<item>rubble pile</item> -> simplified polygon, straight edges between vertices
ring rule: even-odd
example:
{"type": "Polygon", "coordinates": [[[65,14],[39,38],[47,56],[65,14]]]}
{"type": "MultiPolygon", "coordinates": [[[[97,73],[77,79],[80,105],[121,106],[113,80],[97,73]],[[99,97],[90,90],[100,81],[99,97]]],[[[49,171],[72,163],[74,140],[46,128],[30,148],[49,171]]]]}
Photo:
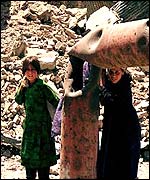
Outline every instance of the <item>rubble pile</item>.
{"type": "Polygon", "coordinates": [[[1,91],[1,106],[2,134],[5,135],[8,131],[10,136],[16,138],[16,136],[20,137],[22,132],[21,130],[20,132],[22,121],[24,118],[24,111],[22,107],[17,105],[14,99],[14,95],[17,87],[22,77],[22,62],[24,58],[31,55],[35,55],[39,57],[43,71],[40,77],[44,79],[47,83],[53,83],[58,89],[62,88],[62,84],[68,60],[67,49],[75,44],[76,42],[81,36],[76,34],[71,28],[75,26],[81,18],[84,18],[86,14],[86,9],[79,9],[75,8],[71,9],[67,9],[63,4],[59,8],[53,5],[48,4],[45,2],[15,1],[17,2],[11,1],[10,13],[11,17],[7,22],[7,27],[1,31],[1,91]]]}

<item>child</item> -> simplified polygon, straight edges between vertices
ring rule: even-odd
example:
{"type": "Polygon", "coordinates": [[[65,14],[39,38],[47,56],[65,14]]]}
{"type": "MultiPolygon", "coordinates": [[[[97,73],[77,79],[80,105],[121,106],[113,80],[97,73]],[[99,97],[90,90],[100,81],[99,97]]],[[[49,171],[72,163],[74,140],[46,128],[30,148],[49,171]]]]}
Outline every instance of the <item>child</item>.
{"type": "Polygon", "coordinates": [[[104,105],[104,112],[103,127],[101,143],[101,148],[99,152],[98,159],[98,166],[97,168],[98,178],[115,179],[133,179],[137,178],[138,165],[140,154],[140,138],[141,132],[137,114],[135,109],[132,104],[131,80],[131,76],[121,68],[111,68],[113,69],[108,69],[108,73],[105,78],[105,82],[104,87],[100,86],[100,100],[102,105],[104,105]]]}
{"type": "Polygon", "coordinates": [[[21,152],[21,156],[22,164],[26,169],[26,175],[27,179],[36,179],[36,172],[38,172],[39,179],[49,179],[49,170],[50,166],[57,163],[56,156],[55,143],[51,136],[51,118],[49,112],[47,108],[47,99],[56,109],[59,99],[55,93],[43,80],[38,77],[40,73],[40,64],[37,57],[32,56],[26,58],[23,62],[23,66],[22,70],[23,74],[23,79],[20,84],[15,96],[15,100],[19,105],[24,104],[25,109],[26,117],[23,123],[23,130],[24,128],[23,134],[21,152]]]}

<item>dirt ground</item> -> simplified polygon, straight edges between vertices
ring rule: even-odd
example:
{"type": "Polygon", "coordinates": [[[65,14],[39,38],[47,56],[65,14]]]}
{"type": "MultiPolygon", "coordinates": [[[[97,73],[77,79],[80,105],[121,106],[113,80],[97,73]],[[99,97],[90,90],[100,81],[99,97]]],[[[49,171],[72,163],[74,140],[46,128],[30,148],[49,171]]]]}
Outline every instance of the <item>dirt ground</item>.
{"type": "MultiPolygon", "coordinates": [[[[1,179],[25,179],[25,171],[24,167],[20,164],[20,156],[16,155],[17,156],[13,156],[10,158],[8,158],[4,156],[1,157],[1,179]]],[[[149,162],[139,162],[138,179],[149,179],[149,162]]],[[[57,173],[50,174],[50,179],[59,179],[59,177],[58,173],[57,173]]],[[[58,166],[56,171],[60,170],[59,169],[59,164],[58,166]]],[[[140,161],[142,161],[141,158],[140,161]]]]}

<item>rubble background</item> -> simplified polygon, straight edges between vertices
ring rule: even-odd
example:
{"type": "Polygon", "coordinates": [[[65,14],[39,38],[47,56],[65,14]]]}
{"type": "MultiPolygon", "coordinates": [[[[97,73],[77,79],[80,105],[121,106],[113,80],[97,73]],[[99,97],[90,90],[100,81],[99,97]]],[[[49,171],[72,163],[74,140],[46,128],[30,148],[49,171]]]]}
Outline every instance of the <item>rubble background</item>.
{"type": "MultiPolygon", "coordinates": [[[[20,106],[15,102],[14,97],[17,87],[22,77],[22,73],[21,69],[22,65],[22,61],[26,56],[37,55],[41,61],[42,71],[40,77],[49,83],[59,91],[62,87],[66,67],[69,59],[67,53],[67,51],[82,37],[75,28],[81,24],[81,30],[87,18],[87,8],[82,7],[82,3],[77,6],[73,6],[69,7],[59,1],[60,4],[57,4],[53,1],[49,2],[43,1],[7,1],[5,2],[1,2],[1,179],[25,179],[25,172],[24,167],[20,165],[20,160],[19,151],[22,134],[22,123],[25,115],[23,106],[20,106]]],[[[142,130],[141,147],[141,156],[139,166],[139,179],[149,179],[149,67],[131,67],[127,69],[131,74],[133,78],[132,86],[133,96],[133,103],[138,114],[142,130]]],[[[56,136],[56,145],[58,156],[58,162],[56,166],[51,167],[50,176],[51,179],[59,179],[59,165],[60,137],[56,136]]]]}

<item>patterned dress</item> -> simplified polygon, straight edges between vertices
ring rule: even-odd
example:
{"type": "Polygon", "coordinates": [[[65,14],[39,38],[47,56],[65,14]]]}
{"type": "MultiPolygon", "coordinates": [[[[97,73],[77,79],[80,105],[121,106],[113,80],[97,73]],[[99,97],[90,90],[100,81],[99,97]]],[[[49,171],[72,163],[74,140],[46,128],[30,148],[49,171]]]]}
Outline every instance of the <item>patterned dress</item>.
{"type": "MultiPolygon", "coordinates": [[[[55,112],[53,120],[52,129],[51,136],[54,137],[61,134],[61,129],[62,113],[62,109],[64,100],[64,96],[61,97],[55,112]]],[[[81,60],[81,64],[83,64],[83,87],[85,87],[85,86],[88,81],[89,76],[91,67],[91,65],[86,61],[83,63],[81,60]]],[[[76,73],[76,76],[78,76],[78,73],[76,73]]]]}
{"type": "Polygon", "coordinates": [[[29,168],[39,168],[48,167],[57,163],[56,156],[55,144],[54,139],[51,138],[51,118],[49,112],[47,108],[47,100],[56,108],[59,101],[59,99],[55,93],[43,80],[39,79],[37,79],[35,83],[34,83],[28,87],[26,87],[21,91],[17,90],[15,97],[15,101],[20,105],[24,104],[26,116],[23,123],[23,133],[22,144],[21,153],[22,165],[23,165],[29,168]]]}

